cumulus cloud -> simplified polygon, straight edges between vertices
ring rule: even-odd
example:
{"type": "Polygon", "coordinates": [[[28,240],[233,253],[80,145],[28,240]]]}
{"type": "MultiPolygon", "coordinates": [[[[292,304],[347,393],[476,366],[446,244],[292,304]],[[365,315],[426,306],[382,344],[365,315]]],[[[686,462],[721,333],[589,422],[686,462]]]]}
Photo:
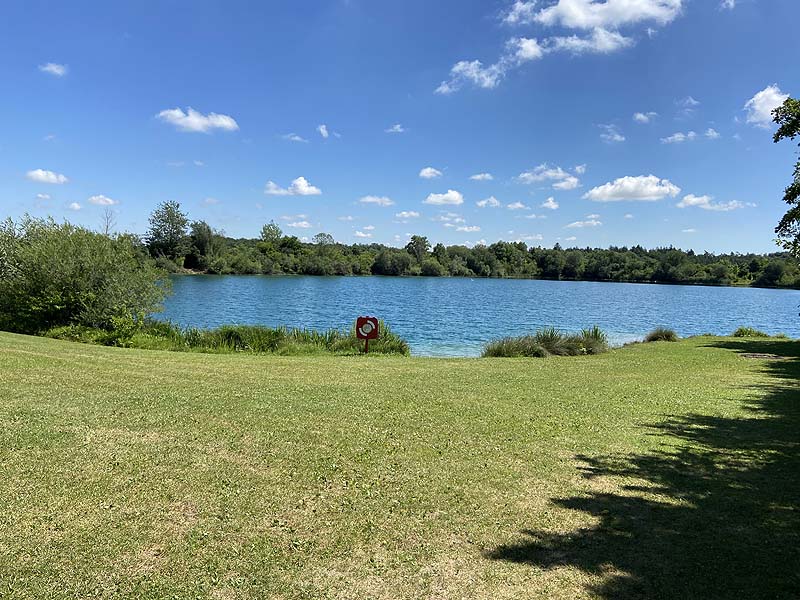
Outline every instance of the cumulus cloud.
{"type": "Polygon", "coordinates": [[[287,223],[287,227],[294,228],[307,229],[312,227],[312,224],[305,220],[301,220],[303,221],[298,221],[287,223]]]}
{"type": "Polygon", "coordinates": [[[295,133],[288,133],[281,136],[284,140],[301,143],[308,143],[308,140],[295,133]]]}
{"type": "Polygon", "coordinates": [[[57,184],[63,184],[68,182],[69,180],[65,175],[48,170],[38,169],[27,171],[26,176],[29,180],[40,183],[57,184]]]}
{"type": "Polygon", "coordinates": [[[461,226],[456,228],[456,231],[461,232],[478,232],[482,229],[478,226],[461,226]]]}
{"type": "Polygon", "coordinates": [[[577,175],[583,175],[586,171],[587,166],[586,164],[583,164],[575,166],[574,171],[577,175]]]}
{"type": "Polygon", "coordinates": [[[302,196],[319,195],[322,193],[320,189],[310,184],[305,177],[301,176],[293,180],[288,188],[283,188],[272,181],[268,181],[265,187],[264,193],[268,195],[285,196],[302,196]]]}
{"type": "Polygon", "coordinates": [[[717,139],[721,137],[721,134],[714,129],[712,128],[708,128],[704,134],[706,138],[711,139],[717,139]]]}
{"type": "Polygon", "coordinates": [[[695,207],[710,211],[727,212],[743,208],[749,205],[736,200],[726,202],[713,202],[713,197],[708,195],[698,196],[691,194],[687,194],[676,206],[680,208],[695,207]]]}
{"type": "Polygon", "coordinates": [[[661,179],[653,175],[646,176],[626,176],[592,189],[583,196],[584,199],[600,202],[627,201],[655,201],[660,200],[667,196],[675,197],[681,192],[680,188],[666,179],[661,179]]]}
{"type": "Polygon", "coordinates": [[[633,45],[634,40],[615,31],[610,31],[599,27],[594,29],[589,36],[581,37],[576,35],[568,36],[560,36],[549,38],[546,47],[548,51],[565,51],[576,55],[581,54],[609,54],[633,45]]]}
{"type": "Polygon", "coordinates": [[[518,202],[511,203],[506,206],[510,210],[528,210],[529,208],[528,206],[521,202],[517,201],[518,202]]]}
{"type": "Polygon", "coordinates": [[[781,91],[777,84],[774,84],[769,86],[757,93],[745,104],[744,108],[747,112],[746,118],[746,122],[762,128],[769,128],[772,124],[772,111],[783,103],[790,96],[781,91]]]}
{"type": "Polygon", "coordinates": [[[442,176],[442,172],[432,167],[426,167],[421,169],[419,173],[419,177],[425,179],[432,179],[437,178],[442,176]]]}
{"type": "Polygon", "coordinates": [[[486,172],[482,173],[474,174],[470,176],[470,180],[477,181],[492,181],[494,178],[491,173],[486,172]]]}
{"type": "Polygon", "coordinates": [[[682,229],[682,233],[686,233],[690,234],[698,232],[697,231],[697,229],[693,228],[682,229]]]}
{"type": "Polygon", "coordinates": [[[649,124],[652,120],[658,116],[656,112],[638,112],[634,113],[633,118],[634,121],[641,124],[649,124]]]}
{"type": "Polygon", "coordinates": [[[68,66],[64,64],[50,62],[38,66],[39,71],[58,77],[64,77],[68,72],[68,66]]]}
{"type": "Polygon", "coordinates": [[[669,24],[681,14],[682,0],[607,0],[603,2],[596,0],[560,0],[538,10],[538,0],[515,2],[503,20],[510,24],[530,24],[537,23],[549,26],[560,26],[573,29],[615,28],[647,22],[663,25],[669,24]]]}
{"type": "Polygon", "coordinates": [[[358,238],[371,238],[374,236],[370,233],[366,233],[362,231],[357,230],[356,232],[355,230],[354,236],[358,238]]]}
{"type": "Polygon", "coordinates": [[[626,219],[633,219],[634,217],[634,215],[629,213],[626,213],[623,218],[626,219]]]}
{"type": "Polygon", "coordinates": [[[200,203],[204,206],[211,206],[219,204],[219,200],[217,198],[211,197],[207,197],[200,203]]]}
{"type": "Polygon", "coordinates": [[[420,217],[420,213],[415,211],[402,211],[395,214],[395,217],[398,218],[403,219],[416,218],[420,217]]]}
{"type": "Polygon", "coordinates": [[[394,201],[391,198],[384,196],[367,195],[359,199],[359,202],[363,204],[373,204],[379,206],[385,207],[389,206],[394,205],[394,201]]]}
{"type": "Polygon", "coordinates": [[[399,123],[397,123],[384,130],[386,132],[384,133],[396,134],[403,133],[407,130],[399,123]]]}
{"type": "Polygon", "coordinates": [[[627,139],[618,131],[617,126],[613,125],[602,124],[598,126],[604,131],[600,136],[603,141],[607,143],[618,143],[623,142],[627,139]]]}
{"type": "Polygon", "coordinates": [[[349,215],[345,215],[347,216],[341,216],[336,218],[340,221],[344,221],[347,222],[355,220],[354,219],[354,217],[349,215]]]}
{"type": "Polygon", "coordinates": [[[158,113],[156,117],[162,121],[171,124],[181,131],[188,132],[195,132],[208,133],[217,129],[225,131],[235,131],[239,129],[238,123],[230,116],[211,112],[205,115],[197,111],[190,107],[188,107],[186,112],[179,108],[167,109],[158,113]]]}
{"type": "MultiPolygon", "coordinates": [[[[560,190],[569,190],[574,189],[580,186],[580,182],[578,178],[559,167],[551,167],[546,162],[531,170],[527,171],[520,174],[517,178],[519,182],[527,184],[548,181],[552,181],[552,188],[560,190]]],[[[585,166],[576,167],[576,172],[585,170],[585,166]]]]}
{"type": "Polygon", "coordinates": [[[119,204],[118,201],[108,197],[104,195],[94,195],[88,198],[88,202],[91,204],[101,206],[110,206],[119,204]]]}
{"type": "Polygon", "coordinates": [[[329,136],[329,132],[327,127],[325,124],[322,124],[318,125],[317,130],[321,136],[326,140],[329,136]]]}
{"type": "Polygon", "coordinates": [[[686,133],[681,132],[677,132],[667,137],[661,139],[661,143],[668,144],[675,144],[682,143],[688,141],[693,141],[698,137],[695,131],[690,131],[686,133]]]}
{"type": "Polygon", "coordinates": [[[594,227],[601,226],[602,222],[596,219],[585,219],[587,220],[576,221],[568,224],[565,228],[579,228],[594,227]]]}
{"type": "Polygon", "coordinates": [[[461,205],[464,201],[463,196],[460,192],[450,189],[447,192],[439,194],[433,193],[429,195],[422,203],[434,205],[461,205]]]}
{"type": "Polygon", "coordinates": [[[540,208],[547,208],[551,210],[556,210],[559,206],[555,199],[551,196],[539,205],[540,208]]]}
{"type": "Polygon", "coordinates": [[[720,7],[723,9],[733,10],[735,8],[736,4],[736,0],[721,0],[720,7]]]}
{"type": "Polygon", "coordinates": [[[493,196],[489,197],[484,199],[477,202],[476,205],[481,208],[484,208],[488,207],[493,208],[500,207],[501,205],[500,201],[493,196]]]}
{"type": "Polygon", "coordinates": [[[37,193],[35,197],[39,200],[46,201],[51,199],[50,195],[46,193],[37,193]]]}
{"type": "Polygon", "coordinates": [[[68,205],[69,210],[78,211],[82,208],[80,204],[76,202],[73,202],[68,205]]]}

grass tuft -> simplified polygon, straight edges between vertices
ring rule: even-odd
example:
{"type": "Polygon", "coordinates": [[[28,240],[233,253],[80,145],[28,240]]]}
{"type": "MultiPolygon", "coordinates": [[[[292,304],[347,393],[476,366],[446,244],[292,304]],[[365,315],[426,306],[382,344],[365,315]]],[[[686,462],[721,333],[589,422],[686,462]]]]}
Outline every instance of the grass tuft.
{"type": "Polygon", "coordinates": [[[745,327],[743,326],[738,328],[733,332],[732,337],[752,337],[765,338],[770,337],[767,333],[751,327],[745,327]]]}
{"type": "Polygon", "coordinates": [[[582,330],[579,334],[567,335],[553,327],[548,327],[538,330],[534,334],[516,337],[508,337],[490,342],[484,347],[482,357],[522,357],[571,356],[593,354],[598,354],[607,351],[609,347],[607,335],[597,325],[591,328],[582,330]]]}
{"type": "Polygon", "coordinates": [[[648,333],[644,340],[646,342],[656,342],[660,341],[671,342],[676,342],[680,339],[675,331],[671,329],[663,327],[659,327],[648,333]]]}

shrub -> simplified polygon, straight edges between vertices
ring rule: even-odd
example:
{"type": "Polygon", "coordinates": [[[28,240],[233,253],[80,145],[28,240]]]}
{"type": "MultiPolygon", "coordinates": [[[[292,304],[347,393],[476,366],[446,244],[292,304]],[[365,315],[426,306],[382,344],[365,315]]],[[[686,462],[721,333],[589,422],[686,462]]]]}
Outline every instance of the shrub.
{"type": "Polygon", "coordinates": [[[674,342],[678,341],[679,337],[674,330],[662,327],[660,327],[655,329],[646,335],[644,341],[647,342],[655,342],[659,341],[674,342]]]}
{"type": "Polygon", "coordinates": [[[766,333],[751,327],[739,327],[733,332],[732,337],[756,337],[763,338],[770,336],[766,333]]]}
{"type": "Polygon", "coordinates": [[[609,349],[607,336],[598,326],[583,330],[578,334],[566,335],[553,327],[548,327],[537,331],[532,335],[516,337],[508,337],[490,342],[484,346],[482,357],[545,357],[550,355],[569,356],[592,354],[599,354],[609,349]]]}
{"type": "Polygon", "coordinates": [[[18,224],[9,219],[0,224],[0,329],[24,333],[36,333],[56,327],[70,325],[99,328],[111,331],[115,329],[115,321],[141,321],[142,316],[157,310],[168,289],[168,281],[164,272],[156,268],[144,249],[135,237],[128,235],[107,236],[65,223],[24,217],[18,224]]]}

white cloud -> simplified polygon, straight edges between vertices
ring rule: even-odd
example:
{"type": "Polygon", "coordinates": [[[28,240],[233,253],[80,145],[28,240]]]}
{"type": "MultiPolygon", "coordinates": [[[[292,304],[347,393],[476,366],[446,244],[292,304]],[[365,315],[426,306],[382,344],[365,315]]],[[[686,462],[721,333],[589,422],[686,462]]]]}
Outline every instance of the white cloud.
{"type": "Polygon", "coordinates": [[[521,202],[517,201],[518,202],[511,203],[506,206],[510,210],[527,210],[530,208],[529,207],[521,202]]]}
{"type": "Polygon", "coordinates": [[[690,234],[698,232],[697,231],[697,229],[693,228],[682,229],[682,233],[686,233],[690,234]]]}
{"type": "Polygon", "coordinates": [[[461,226],[456,228],[456,231],[461,232],[467,232],[469,233],[474,232],[478,232],[482,229],[478,226],[461,226]]]}
{"type": "Polygon", "coordinates": [[[540,241],[544,239],[542,234],[532,234],[530,235],[524,235],[520,236],[518,241],[540,241]]]}
{"type": "Polygon", "coordinates": [[[727,212],[743,208],[749,205],[742,202],[735,200],[727,202],[712,202],[713,197],[708,195],[696,196],[692,194],[687,194],[676,206],[680,208],[695,207],[710,211],[727,212]]]}
{"type": "Polygon", "coordinates": [[[297,195],[302,196],[319,195],[322,193],[320,189],[310,184],[305,178],[301,176],[293,180],[288,188],[282,188],[272,181],[268,181],[265,187],[264,193],[268,195],[287,196],[292,196],[297,195]]]}
{"type": "Polygon", "coordinates": [[[645,112],[647,113],[640,112],[634,113],[633,118],[634,121],[641,124],[648,124],[659,115],[655,112],[645,112]]]}
{"type": "Polygon", "coordinates": [[[365,233],[361,231],[357,230],[356,232],[355,230],[354,236],[358,238],[371,238],[374,236],[370,233],[365,233]]]}
{"type": "Polygon", "coordinates": [[[574,54],[594,53],[601,54],[608,54],[634,45],[634,40],[615,31],[610,31],[599,27],[594,29],[589,37],[569,36],[560,36],[549,38],[546,47],[548,51],[565,51],[574,54]]]}
{"type": "Polygon", "coordinates": [[[210,206],[215,205],[219,203],[219,200],[213,197],[208,197],[203,200],[201,204],[204,206],[210,206]]]}
{"type": "Polygon", "coordinates": [[[540,208],[548,208],[551,210],[556,210],[559,206],[555,199],[551,196],[539,205],[540,208]]]}
{"type": "Polygon", "coordinates": [[[320,124],[317,128],[317,130],[321,136],[325,139],[329,138],[329,132],[327,126],[324,124],[320,124]]]}
{"type": "Polygon", "coordinates": [[[525,215],[524,218],[529,219],[546,219],[547,217],[543,215],[538,215],[534,213],[530,213],[532,214],[525,215]]]}
{"type": "Polygon", "coordinates": [[[587,168],[587,164],[583,164],[575,166],[574,171],[577,175],[581,175],[585,174],[587,168]]]}
{"type": "Polygon", "coordinates": [[[470,176],[470,180],[477,181],[491,181],[495,178],[489,173],[479,173],[470,176]]]}
{"type": "Polygon", "coordinates": [[[193,163],[195,166],[200,167],[201,167],[205,166],[205,162],[198,160],[194,160],[193,163]]]}
{"type": "Polygon", "coordinates": [[[301,220],[303,221],[297,221],[288,223],[286,227],[295,228],[307,229],[312,227],[312,224],[305,220],[301,220]]]}
{"type": "Polygon", "coordinates": [[[618,143],[623,142],[627,139],[620,133],[615,125],[608,125],[602,124],[598,126],[605,132],[600,135],[601,139],[607,143],[618,143]]]}
{"type": "Polygon", "coordinates": [[[598,214],[590,214],[585,216],[585,218],[591,220],[595,220],[600,218],[600,215],[598,214]]]}
{"type": "Polygon", "coordinates": [[[73,202],[69,204],[68,208],[71,210],[76,211],[81,210],[81,208],[82,208],[80,204],[76,202],[73,202]]]}
{"type": "Polygon", "coordinates": [[[575,236],[570,236],[563,239],[566,241],[576,241],[577,239],[577,237],[575,236]]]}
{"type": "Polygon", "coordinates": [[[772,123],[772,111],[783,103],[790,96],[781,91],[776,83],[767,87],[763,90],[757,93],[745,104],[744,109],[747,111],[746,122],[764,128],[769,128],[772,123]]]}
{"type": "Polygon", "coordinates": [[[65,76],[68,72],[68,67],[67,65],[49,62],[45,64],[38,66],[39,71],[53,75],[57,77],[61,77],[65,76]]]}
{"type": "Polygon", "coordinates": [[[299,220],[303,220],[307,219],[307,215],[305,214],[299,214],[295,215],[283,215],[279,218],[282,220],[287,221],[299,220]]]}
{"type": "Polygon", "coordinates": [[[119,204],[118,201],[108,197],[104,195],[94,195],[88,198],[88,202],[91,204],[101,206],[110,206],[119,204]]]}
{"type": "Polygon", "coordinates": [[[464,201],[463,196],[460,192],[450,189],[445,193],[440,194],[432,193],[422,203],[436,205],[461,205],[464,201]]]}
{"type": "Polygon", "coordinates": [[[442,172],[432,167],[426,167],[421,169],[419,173],[419,178],[430,179],[437,178],[442,176],[442,172]]]}
{"type": "Polygon", "coordinates": [[[38,169],[31,170],[26,173],[26,177],[30,180],[40,183],[57,184],[63,184],[68,182],[69,180],[65,175],[48,170],[38,169]]]}
{"type": "Polygon", "coordinates": [[[686,132],[688,133],[677,132],[665,138],[661,138],[661,142],[665,144],[671,144],[682,143],[688,141],[694,141],[697,136],[696,132],[692,131],[686,132]]]}
{"type": "Polygon", "coordinates": [[[340,221],[342,221],[349,222],[354,220],[354,217],[349,215],[345,216],[341,216],[336,218],[340,221]]]}
{"type": "Polygon", "coordinates": [[[363,229],[366,230],[370,231],[375,230],[375,226],[371,225],[366,225],[368,226],[364,226],[363,229]]]}
{"type": "Polygon", "coordinates": [[[380,196],[368,195],[360,198],[359,202],[363,204],[372,204],[384,207],[394,205],[394,201],[390,198],[385,196],[380,196]]]}
{"type": "Polygon", "coordinates": [[[627,213],[624,215],[624,219],[633,219],[634,217],[634,215],[629,213],[627,213]]]}
{"type": "Polygon", "coordinates": [[[36,195],[36,199],[45,201],[51,199],[51,195],[44,193],[37,193],[36,195]]]}
{"type": "Polygon", "coordinates": [[[282,136],[281,135],[282,139],[289,141],[301,143],[308,143],[308,140],[295,133],[289,133],[282,136]]]}
{"type": "MultiPolygon", "coordinates": [[[[555,181],[552,185],[553,189],[566,190],[574,189],[580,186],[580,182],[577,177],[571,175],[560,167],[550,167],[546,162],[531,170],[522,173],[516,178],[520,183],[530,184],[545,181],[555,181]]],[[[576,173],[581,168],[577,166],[576,173]]]]}
{"type": "Polygon", "coordinates": [[[656,201],[668,196],[675,197],[680,193],[680,188],[666,179],[661,179],[653,175],[636,177],[630,176],[623,177],[594,188],[584,195],[584,199],[600,202],[625,201],[629,200],[656,201]]]}
{"type": "Polygon", "coordinates": [[[588,219],[581,221],[576,221],[566,225],[566,228],[579,228],[594,227],[601,226],[602,222],[596,219],[588,219]]]}
{"type": "Polygon", "coordinates": [[[500,201],[493,196],[489,197],[484,199],[477,202],[476,205],[481,208],[489,207],[494,208],[501,206],[500,201]]]}
{"type": "Polygon", "coordinates": [[[407,130],[399,123],[397,123],[388,128],[384,130],[387,133],[395,134],[402,133],[403,133],[407,130]]]}
{"type": "Polygon", "coordinates": [[[516,3],[506,17],[506,22],[525,24],[534,22],[550,26],[560,25],[567,28],[578,29],[591,29],[599,27],[610,27],[614,28],[646,22],[652,22],[662,26],[670,23],[680,15],[682,7],[682,0],[607,0],[603,2],[595,0],[560,0],[535,12],[537,0],[527,0],[529,1],[516,3]]]}
{"type": "Polygon", "coordinates": [[[415,211],[402,211],[395,214],[395,217],[398,218],[403,219],[416,218],[420,217],[420,213],[415,211]]]}
{"type": "Polygon", "coordinates": [[[42,139],[45,141],[52,141],[56,139],[58,137],[54,134],[48,134],[42,139]]]}
{"type": "Polygon", "coordinates": [[[684,108],[694,108],[702,104],[698,100],[694,99],[691,95],[684,98],[676,101],[677,105],[684,108]]]}
{"type": "Polygon", "coordinates": [[[708,128],[704,134],[706,138],[711,139],[717,139],[721,137],[721,134],[714,129],[712,128],[708,128]]]}
{"type": "Polygon", "coordinates": [[[720,8],[725,9],[732,10],[735,8],[736,4],[736,0],[721,0],[720,7],[720,8]]]}
{"type": "Polygon", "coordinates": [[[197,132],[208,133],[216,129],[227,131],[237,131],[239,127],[236,121],[230,116],[222,114],[212,113],[204,115],[190,107],[188,107],[186,112],[179,108],[163,110],[156,115],[157,118],[167,123],[174,125],[177,129],[187,132],[197,132]]]}

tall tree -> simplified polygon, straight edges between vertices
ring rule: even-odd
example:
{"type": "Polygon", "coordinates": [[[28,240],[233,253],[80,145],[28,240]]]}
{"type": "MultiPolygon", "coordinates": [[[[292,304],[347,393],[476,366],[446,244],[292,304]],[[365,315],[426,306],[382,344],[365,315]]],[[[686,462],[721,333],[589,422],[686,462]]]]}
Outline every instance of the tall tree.
{"type": "Polygon", "coordinates": [[[278,243],[282,237],[283,233],[279,226],[273,221],[271,221],[262,227],[261,234],[261,241],[268,242],[274,244],[278,243]]]}
{"type": "Polygon", "coordinates": [[[416,258],[417,262],[421,263],[427,255],[430,248],[430,244],[426,236],[413,235],[406,246],[406,250],[416,258]]]}
{"type": "MultiPolygon", "coordinates": [[[[790,207],[775,230],[779,237],[779,241],[784,248],[793,254],[795,258],[800,258],[800,159],[795,165],[792,182],[785,190],[784,200],[790,207]]],[[[784,103],[773,111],[773,121],[780,126],[774,137],[775,144],[784,139],[794,141],[800,134],[800,100],[792,98],[787,98],[784,103]]]]}
{"type": "Polygon", "coordinates": [[[175,261],[184,257],[188,250],[188,238],[187,231],[189,222],[186,214],[181,211],[179,202],[174,201],[168,201],[162,203],[154,210],[149,219],[150,227],[146,237],[148,248],[154,257],[163,256],[175,261]]]}

